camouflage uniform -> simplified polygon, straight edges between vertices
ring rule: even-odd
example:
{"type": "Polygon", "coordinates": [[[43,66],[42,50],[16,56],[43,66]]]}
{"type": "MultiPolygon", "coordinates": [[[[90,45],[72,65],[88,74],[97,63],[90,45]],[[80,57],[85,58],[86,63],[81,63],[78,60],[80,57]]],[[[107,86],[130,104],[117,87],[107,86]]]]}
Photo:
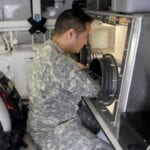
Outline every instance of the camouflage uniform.
{"type": "MultiPolygon", "coordinates": [[[[98,139],[81,125],[78,118],[76,113],[77,109],[77,104],[81,98],[81,96],[89,96],[91,97],[96,95],[99,88],[98,84],[96,83],[76,66],[74,62],[68,55],[64,55],[61,49],[53,41],[49,40],[44,44],[42,48],[38,50],[36,55],[33,61],[32,71],[29,78],[30,98],[29,107],[28,124],[28,128],[34,141],[40,146],[42,150],[80,150],[78,149],[87,150],[98,150],[103,148],[108,145],[98,139]]],[[[109,146],[105,149],[109,150],[109,146]]]]}

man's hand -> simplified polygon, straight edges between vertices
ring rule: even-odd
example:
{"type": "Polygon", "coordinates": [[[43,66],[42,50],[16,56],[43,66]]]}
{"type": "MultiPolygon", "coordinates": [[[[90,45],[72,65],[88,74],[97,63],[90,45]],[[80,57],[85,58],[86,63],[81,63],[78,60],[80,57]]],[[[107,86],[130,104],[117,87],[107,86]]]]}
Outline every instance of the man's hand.
{"type": "Polygon", "coordinates": [[[75,62],[76,65],[82,70],[83,69],[87,69],[87,66],[84,65],[78,62],[75,62]]]}

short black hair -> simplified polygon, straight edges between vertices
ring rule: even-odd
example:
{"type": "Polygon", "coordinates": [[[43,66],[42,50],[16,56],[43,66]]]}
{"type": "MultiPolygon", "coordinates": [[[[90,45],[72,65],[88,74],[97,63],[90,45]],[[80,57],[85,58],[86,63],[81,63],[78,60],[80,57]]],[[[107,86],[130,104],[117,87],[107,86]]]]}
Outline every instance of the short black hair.
{"type": "Polygon", "coordinates": [[[69,9],[67,10],[66,10],[59,15],[56,21],[54,30],[53,35],[58,34],[62,34],[66,31],[72,28],[78,33],[79,33],[85,30],[86,29],[86,25],[87,23],[91,23],[93,20],[92,18],[81,10],[69,9]]]}

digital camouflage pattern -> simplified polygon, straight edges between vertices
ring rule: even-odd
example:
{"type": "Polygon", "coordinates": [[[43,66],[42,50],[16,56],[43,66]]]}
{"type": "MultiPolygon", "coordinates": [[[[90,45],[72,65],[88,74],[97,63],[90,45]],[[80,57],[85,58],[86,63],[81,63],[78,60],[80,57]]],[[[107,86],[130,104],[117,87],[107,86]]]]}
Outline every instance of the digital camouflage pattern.
{"type": "Polygon", "coordinates": [[[94,135],[82,126],[80,122],[76,113],[77,109],[77,105],[81,98],[81,96],[95,97],[97,95],[99,87],[98,83],[93,81],[87,74],[82,71],[75,65],[74,61],[68,55],[64,55],[61,49],[53,41],[49,40],[38,50],[36,55],[33,61],[32,70],[29,77],[29,85],[30,91],[29,104],[28,125],[28,129],[33,139],[39,146],[43,150],[102,150],[106,149],[107,150],[111,149],[107,144],[99,139],[94,135]]]}

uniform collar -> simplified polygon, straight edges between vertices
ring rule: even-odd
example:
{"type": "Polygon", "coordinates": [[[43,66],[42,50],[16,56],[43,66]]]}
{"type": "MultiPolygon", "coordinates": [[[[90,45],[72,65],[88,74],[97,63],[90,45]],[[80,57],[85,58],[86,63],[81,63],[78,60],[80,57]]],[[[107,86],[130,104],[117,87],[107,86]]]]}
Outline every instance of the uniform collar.
{"type": "Polygon", "coordinates": [[[59,52],[63,54],[64,52],[63,51],[54,40],[51,39],[50,41],[53,47],[59,52]]]}

